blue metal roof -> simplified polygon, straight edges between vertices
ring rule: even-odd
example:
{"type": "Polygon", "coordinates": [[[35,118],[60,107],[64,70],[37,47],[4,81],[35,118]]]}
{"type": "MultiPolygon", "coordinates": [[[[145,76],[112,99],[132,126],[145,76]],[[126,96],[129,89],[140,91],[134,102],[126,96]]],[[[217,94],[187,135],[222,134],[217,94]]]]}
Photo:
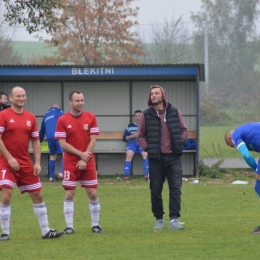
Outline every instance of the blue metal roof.
{"type": "Polygon", "coordinates": [[[195,80],[199,77],[200,82],[205,80],[204,71],[204,64],[152,64],[154,65],[145,64],[141,65],[108,65],[92,66],[58,65],[53,66],[31,65],[0,65],[0,81],[20,80],[33,81],[69,80],[75,81],[104,80],[139,80],[160,79],[169,80],[167,79],[186,80],[195,80]]]}

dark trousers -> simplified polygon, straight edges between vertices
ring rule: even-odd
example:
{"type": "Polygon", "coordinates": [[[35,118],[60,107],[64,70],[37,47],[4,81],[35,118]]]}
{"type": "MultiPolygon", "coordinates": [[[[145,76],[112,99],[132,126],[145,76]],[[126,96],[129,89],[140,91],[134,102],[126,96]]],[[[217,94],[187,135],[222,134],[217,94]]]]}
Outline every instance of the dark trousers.
{"type": "Polygon", "coordinates": [[[180,217],[181,203],[181,198],[182,176],[182,166],[181,157],[179,156],[168,155],[162,154],[160,160],[154,160],[149,158],[149,169],[150,185],[151,195],[152,211],[156,219],[162,219],[164,214],[163,207],[162,192],[164,183],[166,178],[167,178],[169,189],[169,215],[170,219],[176,218],[180,217]]]}

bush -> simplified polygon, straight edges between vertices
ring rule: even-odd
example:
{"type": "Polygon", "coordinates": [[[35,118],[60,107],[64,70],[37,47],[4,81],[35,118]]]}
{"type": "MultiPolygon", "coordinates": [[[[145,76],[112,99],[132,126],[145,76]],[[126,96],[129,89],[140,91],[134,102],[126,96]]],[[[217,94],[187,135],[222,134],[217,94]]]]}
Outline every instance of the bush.
{"type": "Polygon", "coordinates": [[[219,167],[223,161],[223,159],[220,160],[211,166],[207,166],[202,160],[199,162],[199,176],[202,176],[214,179],[220,179],[222,178],[224,173],[226,173],[225,170],[221,170],[219,167]]]}

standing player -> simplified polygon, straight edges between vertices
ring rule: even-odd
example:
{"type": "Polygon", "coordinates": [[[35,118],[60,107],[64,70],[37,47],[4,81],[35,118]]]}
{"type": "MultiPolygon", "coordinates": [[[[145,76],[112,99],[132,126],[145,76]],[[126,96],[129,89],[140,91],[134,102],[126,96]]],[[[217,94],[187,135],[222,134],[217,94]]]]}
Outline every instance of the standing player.
{"type": "MultiPolygon", "coordinates": [[[[48,142],[48,149],[49,147],[50,156],[48,164],[49,174],[49,181],[53,182],[55,178],[54,179],[55,169],[55,163],[57,155],[58,154],[62,154],[63,150],[60,146],[59,141],[54,139],[56,127],[57,122],[58,118],[64,114],[59,105],[57,102],[54,102],[51,107],[44,116],[42,122],[40,132],[40,141],[42,144],[45,135],[48,142]]],[[[60,163],[60,170],[59,177],[62,178],[63,174],[63,156],[60,163]]]]}
{"type": "MultiPolygon", "coordinates": [[[[234,130],[230,130],[230,131],[226,133],[225,138],[226,144],[231,147],[235,147],[239,151],[243,158],[256,174],[255,173],[256,181],[255,186],[255,190],[260,199],[260,159],[256,165],[255,159],[252,156],[249,151],[254,151],[260,153],[260,122],[252,122],[254,123],[245,124],[238,127],[234,130]]],[[[252,232],[255,234],[260,234],[260,225],[252,232]]]]}
{"type": "Polygon", "coordinates": [[[138,122],[141,114],[142,114],[142,110],[136,110],[134,113],[134,120],[135,122],[128,125],[127,126],[124,133],[123,138],[123,142],[127,142],[126,155],[126,159],[124,165],[124,172],[125,178],[124,176],[123,180],[129,180],[132,166],[132,160],[134,155],[138,152],[142,155],[143,159],[144,178],[148,180],[149,172],[149,166],[147,156],[147,152],[143,151],[139,145],[138,145],[136,137],[137,137],[138,122]]]}
{"type": "Polygon", "coordinates": [[[97,188],[98,184],[94,157],[93,152],[96,142],[96,137],[99,133],[99,129],[97,124],[95,115],[85,111],[83,111],[84,103],[84,97],[82,93],[78,91],[72,91],[69,95],[69,102],[71,109],[71,111],[65,114],[58,119],[57,126],[55,134],[55,138],[59,140],[61,146],[64,150],[64,173],[62,186],[65,190],[64,211],[65,221],[67,226],[64,230],[65,234],[74,234],[74,200],[75,191],[78,181],[82,184],[80,185],[85,188],[89,199],[89,206],[91,214],[92,224],[92,232],[103,234],[104,232],[98,223],[100,214],[100,205],[97,193],[97,188]]]}
{"type": "Polygon", "coordinates": [[[5,110],[0,113],[0,182],[1,196],[0,213],[1,225],[3,232],[0,237],[0,241],[9,240],[11,208],[10,206],[13,188],[16,183],[22,194],[28,192],[32,200],[34,212],[38,219],[43,239],[54,238],[61,236],[64,232],[60,232],[50,229],[48,221],[47,210],[43,198],[42,189],[39,175],[41,171],[40,160],[41,154],[38,129],[36,119],[34,115],[24,109],[24,106],[26,102],[26,94],[24,89],[20,87],[15,87],[11,90],[10,99],[12,103],[11,108],[5,110]],[[33,165],[28,151],[30,139],[31,139],[35,164],[33,165]]]}

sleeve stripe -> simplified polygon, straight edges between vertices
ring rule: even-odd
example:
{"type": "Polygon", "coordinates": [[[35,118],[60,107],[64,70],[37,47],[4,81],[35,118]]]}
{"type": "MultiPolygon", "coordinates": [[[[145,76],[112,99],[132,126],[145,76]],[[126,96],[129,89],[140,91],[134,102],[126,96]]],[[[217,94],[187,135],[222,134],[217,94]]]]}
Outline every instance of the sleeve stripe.
{"type": "Polygon", "coordinates": [[[37,131],[35,132],[31,132],[31,137],[39,137],[39,132],[37,131]]]}
{"type": "Polygon", "coordinates": [[[66,138],[66,132],[55,132],[55,138],[66,138]]]}
{"type": "Polygon", "coordinates": [[[97,127],[93,128],[91,128],[90,131],[90,133],[99,133],[99,128],[97,127]]]}

